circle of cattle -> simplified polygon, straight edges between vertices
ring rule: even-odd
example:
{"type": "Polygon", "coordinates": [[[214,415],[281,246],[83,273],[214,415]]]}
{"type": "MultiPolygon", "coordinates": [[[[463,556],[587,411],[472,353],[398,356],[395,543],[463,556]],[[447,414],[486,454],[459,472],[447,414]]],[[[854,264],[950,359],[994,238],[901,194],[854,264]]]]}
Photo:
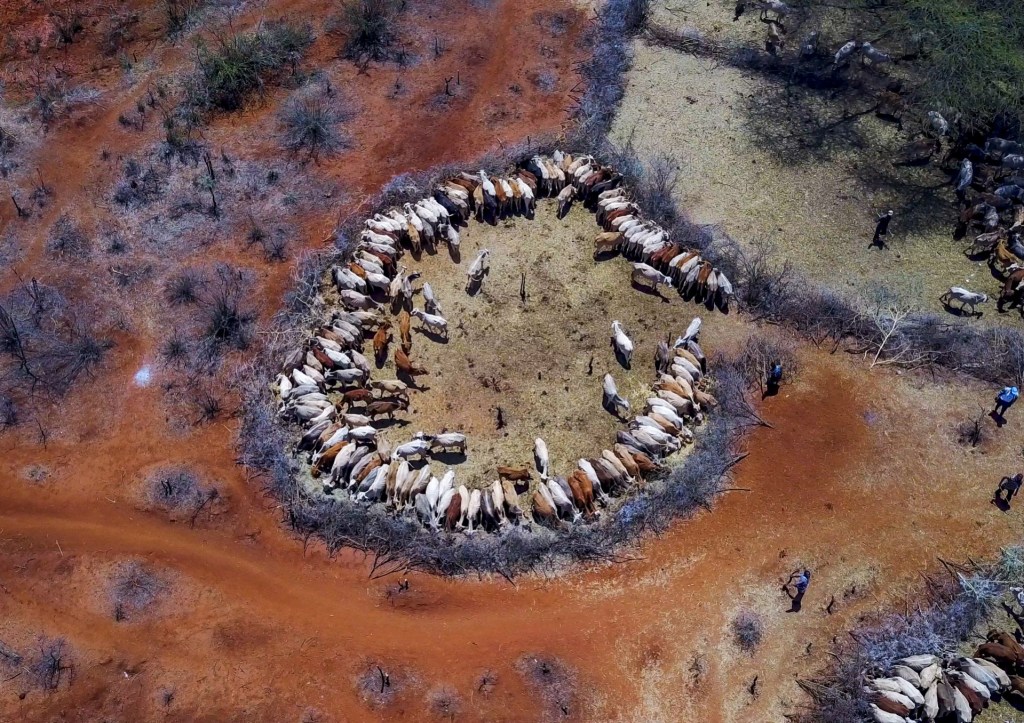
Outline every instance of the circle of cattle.
{"type": "Polygon", "coordinates": [[[994,698],[1011,697],[1018,702],[1024,699],[1024,649],[1011,634],[992,629],[987,636],[987,641],[978,647],[974,657],[959,655],[947,655],[941,658],[930,654],[914,655],[898,660],[885,676],[868,679],[864,690],[868,697],[874,719],[878,723],[911,723],[915,721],[955,721],[959,723],[970,723],[994,698]]]}
{"type": "MultiPolygon", "coordinates": [[[[514,214],[534,219],[537,198],[556,197],[560,219],[577,200],[593,211],[603,230],[595,237],[595,258],[618,252],[633,262],[632,283],[655,287],[669,286],[710,305],[727,305],[733,294],[729,280],[695,253],[672,241],[661,226],[645,218],[622,184],[622,175],[589,156],[576,157],[557,152],[551,157],[535,156],[506,177],[462,173],[437,184],[431,196],[369,217],[350,258],[329,270],[341,306],[314,328],[302,346],[290,350],[272,388],[278,396],[280,417],[303,428],[294,453],[308,462],[311,477],[322,479],[324,491],[364,504],[384,503],[393,514],[413,516],[431,530],[464,531],[493,530],[531,520],[555,527],[600,516],[599,505],[606,505],[661,468],[661,461],[695,438],[688,425],[699,424],[715,400],[707,391],[706,358],[698,343],[701,321],[696,317],[672,347],[661,341],[655,356],[655,380],[643,411],[617,432],[615,444],[589,459],[580,459],[569,477],[550,475],[547,447],[541,438],[535,440],[533,457],[540,482],[534,487],[530,467],[496,465],[496,479],[483,490],[457,485],[452,468],[435,477],[428,462],[418,469],[410,461],[429,462],[432,455],[454,451],[465,454],[468,439],[461,433],[418,434],[392,450],[373,425],[376,419],[406,410],[417,376],[429,373],[412,359],[410,326],[414,317],[432,333],[447,336],[448,321],[428,282],[419,289],[426,309],[413,309],[415,274],[398,263],[407,249],[417,258],[422,248],[446,244],[455,257],[460,243],[458,228],[473,219],[491,223],[514,214]],[[395,315],[400,337],[392,352],[399,379],[373,380],[369,359],[360,352],[369,339],[379,363],[387,358],[395,315]]],[[[603,379],[602,402],[607,409],[625,418],[631,412],[609,373],[603,379]]],[[[489,252],[484,248],[468,268],[467,294],[478,290],[490,272],[489,252]]],[[[611,324],[611,342],[621,362],[629,366],[634,344],[617,320],[611,324]]]]}

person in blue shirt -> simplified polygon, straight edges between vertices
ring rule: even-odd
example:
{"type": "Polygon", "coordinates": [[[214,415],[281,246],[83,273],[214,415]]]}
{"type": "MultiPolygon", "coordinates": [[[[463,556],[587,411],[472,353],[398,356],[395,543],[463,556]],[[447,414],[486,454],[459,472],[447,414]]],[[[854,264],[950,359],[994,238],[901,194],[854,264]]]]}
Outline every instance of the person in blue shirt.
{"type": "Polygon", "coordinates": [[[1001,389],[996,398],[996,402],[994,414],[1002,418],[1008,410],[1017,400],[1019,396],[1019,389],[1015,386],[1008,386],[1001,389]]]}
{"type": "Polygon", "coordinates": [[[791,611],[798,612],[801,608],[803,598],[808,588],[811,578],[811,571],[807,568],[792,574],[783,588],[792,601],[791,611]],[[791,585],[793,589],[792,593],[789,589],[791,585]]]}
{"type": "Polygon", "coordinates": [[[768,371],[766,381],[766,387],[765,396],[772,396],[778,393],[779,388],[783,375],[783,369],[782,365],[779,361],[775,361],[768,371]]]}

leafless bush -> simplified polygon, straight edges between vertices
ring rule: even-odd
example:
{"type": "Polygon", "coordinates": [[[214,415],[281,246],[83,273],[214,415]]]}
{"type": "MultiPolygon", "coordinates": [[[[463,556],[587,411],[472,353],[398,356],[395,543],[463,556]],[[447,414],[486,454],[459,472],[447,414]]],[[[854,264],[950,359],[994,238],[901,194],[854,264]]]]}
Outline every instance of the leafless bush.
{"type": "Polygon", "coordinates": [[[299,91],[285,105],[280,117],[282,128],[282,145],[294,153],[304,153],[315,161],[321,156],[333,154],[349,145],[349,140],[339,127],[354,116],[354,112],[345,103],[337,91],[317,90],[307,88],[299,91]]]}
{"type": "Polygon", "coordinates": [[[114,609],[115,620],[122,621],[137,613],[143,612],[155,602],[158,597],[166,591],[167,583],[149,567],[137,561],[130,561],[120,566],[113,575],[111,587],[111,598],[114,609]]]}
{"type": "Polygon", "coordinates": [[[462,701],[456,690],[446,686],[442,686],[429,692],[426,699],[428,708],[435,717],[447,719],[455,719],[461,711],[462,707],[462,701]]]}
{"type": "Polygon", "coordinates": [[[184,467],[175,467],[158,471],[147,480],[147,495],[150,502],[157,507],[166,511],[188,515],[190,525],[194,526],[200,514],[211,509],[216,502],[221,499],[220,489],[215,485],[204,484],[197,473],[192,469],[184,467]]]}
{"type": "Polygon", "coordinates": [[[986,411],[982,410],[979,415],[973,418],[965,420],[957,424],[955,428],[955,436],[958,443],[962,446],[974,448],[978,446],[989,439],[991,435],[987,425],[984,422],[987,415],[986,411]]]}
{"type": "Polygon", "coordinates": [[[160,356],[164,364],[169,367],[181,367],[186,365],[188,361],[191,349],[187,339],[180,330],[174,329],[171,334],[162,344],[160,348],[160,356]]]}
{"type": "Polygon", "coordinates": [[[751,240],[749,250],[736,245],[735,252],[738,275],[736,279],[737,297],[743,307],[757,318],[774,318],[792,293],[793,271],[789,261],[778,262],[774,242],[768,238],[761,237],[751,240]]]}
{"type": "Polygon", "coordinates": [[[64,259],[81,259],[87,256],[91,250],[91,241],[78,222],[65,212],[55,222],[50,231],[46,246],[48,252],[64,259]]]}
{"type": "Polygon", "coordinates": [[[33,651],[32,655],[24,661],[24,668],[32,682],[47,692],[57,690],[63,682],[70,683],[73,678],[74,665],[70,649],[64,639],[52,639],[41,637],[37,644],[37,650],[33,651]]]}
{"type": "Polygon", "coordinates": [[[23,401],[40,390],[62,395],[83,375],[90,376],[114,343],[101,337],[86,316],[76,314],[75,307],[55,288],[40,283],[33,279],[29,284],[19,285],[0,300],[0,381],[4,385],[0,390],[5,396],[23,401]]]}
{"type": "Polygon", "coordinates": [[[565,717],[574,714],[577,695],[577,685],[575,673],[561,661],[547,656],[525,655],[517,661],[516,668],[529,688],[535,690],[546,703],[556,712],[565,717]]]}
{"type": "Polygon", "coordinates": [[[173,305],[178,306],[195,304],[199,302],[201,294],[207,282],[207,278],[202,271],[195,269],[186,269],[170,279],[167,283],[166,290],[168,301],[173,305]]]}
{"type": "Polygon", "coordinates": [[[198,11],[206,4],[206,0],[163,0],[164,13],[166,17],[166,34],[173,37],[179,35],[188,28],[198,11]]]}
{"type": "Polygon", "coordinates": [[[83,13],[78,9],[73,7],[65,11],[52,11],[50,14],[54,27],[54,38],[58,45],[68,45],[74,42],[75,37],[84,30],[83,19],[83,13]]]}
{"type": "Polygon", "coordinates": [[[737,644],[746,652],[752,652],[760,645],[763,635],[763,623],[761,617],[752,611],[743,609],[733,620],[731,626],[734,638],[737,644]]]}
{"type": "Polygon", "coordinates": [[[796,344],[787,337],[762,330],[751,334],[746,340],[743,350],[737,359],[737,365],[749,383],[758,385],[760,390],[764,393],[767,375],[775,364],[781,364],[784,370],[784,379],[790,383],[798,372],[798,363],[796,353],[796,344]]]}
{"type": "Polygon", "coordinates": [[[402,672],[394,671],[386,663],[370,663],[356,679],[356,688],[363,701],[375,708],[382,708],[388,706],[407,686],[407,676],[402,672]]]}
{"type": "Polygon", "coordinates": [[[38,77],[34,84],[34,94],[32,106],[36,114],[43,123],[48,124],[66,115],[79,106],[94,104],[100,97],[100,92],[96,89],[85,86],[70,85],[66,79],[52,71],[49,75],[38,77]]]}
{"type": "Polygon", "coordinates": [[[213,281],[200,300],[205,320],[202,334],[207,353],[212,356],[219,354],[221,350],[228,349],[244,350],[251,344],[257,314],[247,303],[248,282],[243,272],[225,265],[218,265],[215,270],[213,281]]]}
{"type": "Polygon", "coordinates": [[[100,48],[103,54],[108,57],[116,55],[126,43],[132,39],[132,29],[139,23],[140,17],[137,12],[126,12],[112,15],[100,41],[100,48]]]}
{"type": "Polygon", "coordinates": [[[144,168],[134,159],[130,158],[125,162],[122,180],[118,182],[113,197],[115,202],[129,208],[139,208],[150,204],[159,199],[163,191],[164,180],[152,165],[144,168]]]}

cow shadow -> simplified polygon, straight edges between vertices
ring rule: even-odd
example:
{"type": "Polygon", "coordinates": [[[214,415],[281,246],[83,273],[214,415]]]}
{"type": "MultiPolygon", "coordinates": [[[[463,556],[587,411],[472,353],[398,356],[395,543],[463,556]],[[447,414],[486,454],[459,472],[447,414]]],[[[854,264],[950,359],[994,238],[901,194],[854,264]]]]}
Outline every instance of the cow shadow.
{"type": "Polygon", "coordinates": [[[970,312],[964,307],[957,308],[946,302],[943,302],[943,306],[948,314],[961,318],[981,318],[985,312],[982,311],[970,312]]]}
{"type": "Polygon", "coordinates": [[[395,427],[403,428],[411,424],[410,420],[399,418],[386,418],[372,420],[373,426],[379,430],[383,430],[395,427]]]}
{"type": "Polygon", "coordinates": [[[618,362],[624,369],[629,370],[631,369],[631,360],[624,357],[621,353],[617,347],[616,348],[613,341],[612,343],[613,351],[618,362]]]}
{"type": "Polygon", "coordinates": [[[640,284],[634,280],[631,283],[631,287],[636,291],[645,295],[659,299],[663,303],[670,303],[670,299],[663,295],[656,289],[640,284]]]}
{"type": "Polygon", "coordinates": [[[458,465],[466,462],[468,458],[464,452],[456,452],[446,451],[431,455],[433,459],[445,465],[458,465]]]}
{"type": "Polygon", "coordinates": [[[461,263],[461,250],[457,247],[453,246],[452,244],[448,244],[449,251],[449,255],[453,263],[457,264],[461,263]]]}
{"type": "Polygon", "coordinates": [[[446,345],[449,343],[449,339],[446,335],[442,335],[425,327],[419,327],[413,330],[422,335],[431,341],[439,344],[446,345]]]}
{"type": "Polygon", "coordinates": [[[488,274],[486,273],[479,279],[471,279],[467,284],[465,291],[471,297],[475,297],[480,291],[482,287],[483,279],[488,274]]]}

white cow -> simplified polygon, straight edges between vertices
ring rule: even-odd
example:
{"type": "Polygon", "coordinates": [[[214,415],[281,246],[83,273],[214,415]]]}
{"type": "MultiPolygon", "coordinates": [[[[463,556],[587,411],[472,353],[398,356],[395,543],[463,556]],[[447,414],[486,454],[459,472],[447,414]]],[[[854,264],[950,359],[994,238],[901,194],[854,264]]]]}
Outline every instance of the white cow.
{"type": "Polygon", "coordinates": [[[448,323],[442,316],[426,313],[418,309],[412,309],[411,316],[418,319],[433,332],[448,337],[448,323]]]}
{"type": "Polygon", "coordinates": [[[657,292],[658,285],[673,286],[673,280],[668,276],[663,274],[652,267],[645,263],[633,263],[633,271],[631,275],[631,281],[636,284],[650,286],[657,292]]]}
{"type": "Polygon", "coordinates": [[[634,347],[633,343],[623,329],[619,321],[612,321],[612,342],[618,355],[623,359],[625,367],[629,368],[631,363],[631,357],[634,347]]]}
{"type": "Polygon", "coordinates": [[[959,302],[961,311],[966,308],[970,308],[970,314],[980,316],[983,312],[975,312],[975,305],[986,303],[989,299],[987,295],[983,293],[973,292],[961,287],[953,286],[939,298],[941,302],[951,308],[954,301],[959,302]]]}
{"type": "Polygon", "coordinates": [[[608,408],[617,412],[621,410],[624,415],[630,413],[630,405],[628,401],[619,395],[616,384],[612,375],[606,373],[603,380],[603,404],[608,408]]]}
{"type": "Polygon", "coordinates": [[[534,442],[534,453],[535,463],[542,478],[547,478],[549,469],[549,458],[546,444],[543,439],[537,437],[534,442]]]}

